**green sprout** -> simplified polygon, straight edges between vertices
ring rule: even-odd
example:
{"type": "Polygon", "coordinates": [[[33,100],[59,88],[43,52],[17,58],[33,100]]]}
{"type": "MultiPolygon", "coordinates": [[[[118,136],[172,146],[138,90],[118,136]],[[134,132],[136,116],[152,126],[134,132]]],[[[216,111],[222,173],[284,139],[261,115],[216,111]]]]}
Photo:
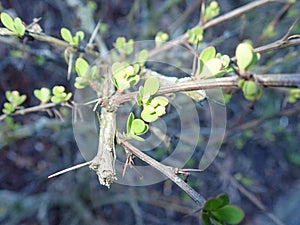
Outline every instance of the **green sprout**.
{"type": "Polygon", "coordinates": [[[244,214],[242,210],[238,207],[234,205],[230,205],[229,202],[230,202],[229,197],[227,194],[222,194],[215,197],[217,198],[212,198],[206,201],[201,214],[201,218],[203,225],[211,225],[212,223],[216,225],[233,224],[238,224],[243,220],[244,216],[244,214]]]}
{"type": "Polygon", "coordinates": [[[44,104],[48,102],[51,98],[51,93],[49,89],[44,87],[39,90],[34,90],[34,94],[36,98],[38,98],[41,102],[41,104],[44,104]]]}
{"type": "Polygon", "coordinates": [[[87,87],[92,81],[96,79],[98,75],[97,66],[90,66],[87,61],[82,58],[78,58],[75,63],[75,69],[77,73],[78,77],[77,76],[75,82],[74,86],[78,89],[81,89],[87,87]]]}
{"type": "Polygon", "coordinates": [[[84,32],[82,31],[77,31],[73,37],[72,34],[70,30],[64,27],[62,29],[61,27],[61,32],[60,32],[63,39],[66,41],[72,46],[77,48],[79,44],[84,38],[84,32]]]}
{"type": "Polygon", "coordinates": [[[51,101],[54,103],[57,103],[66,102],[71,98],[72,94],[71,92],[67,93],[65,91],[65,87],[63,86],[54,86],[52,90],[52,92],[54,96],[51,97],[51,101]]]}
{"type": "Polygon", "coordinates": [[[241,43],[237,46],[235,54],[238,67],[241,73],[245,72],[249,67],[253,65],[259,60],[260,56],[259,54],[254,52],[254,50],[250,42],[244,41],[246,42],[241,43]]]}
{"type": "Polygon", "coordinates": [[[229,71],[229,67],[230,59],[228,55],[221,55],[220,53],[216,53],[216,51],[215,47],[211,46],[207,47],[207,48],[203,49],[199,56],[198,61],[198,69],[196,73],[196,77],[200,79],[205,79],[217,76],[225,75],[224,74],[229,71]]]}
{"type": "Polygon", "coordinates": [[[156,34],[155,39],[155,46],[158,47],[162,45],[162,44],[168,40],[169,36],[168,34],[160,31],[156,34]]]}
{"type": "Polygon", "coordinates": [[[194,28],[190,30],[189,29],[187,33],[188,35],[188,39],[190,43],[194,45],[198,45],[203,39],[203,29],[199,27],[195,27],[197,28],[194,28]]]}
{"type": "Polygon", "coordinates": [[[17,17],[13,19],[12,18],[11,16],[4,12],[2,12],[1,15],[1,21],[6,28],[12,32],[12,35],[17,35],[15,36],[23,37],[25,33],[25,27],[22,21],[19,17],[17,17]]]}
{"type": "Polygon", "coordinates": [[[127,133],[126,135],[128,139],[135,139],[139,141],[144,141],[144,139],[138,136],[147,132],[149,128],[149,127],[144,121],[140,119],[136,119],[134,118],[134,114],[131,112],[129,115],[127,122],[127,133]]]}
{"type": "Polygon", "coordinates": [[[133,43],[134,43],[133,39],[131,39],[127,41],[125,37],[118,37],[115,43],[113,44],[116,49],[118,50],[121,55],[130,55],[133,51],[133,43]]]}
{"type": "Polygon", "coordinates": [[[217,1],[213,1],[205,8],[204,15],[204,20],[203,18],[204,22],[205,22],[218,15],[219,15],[220,9],[220,8],[217,1]]]}
{"type": "Polygon", "coordinates": [[[9,101],[4,103],[3,113],[8,114],[10,114],[14,112],[26,99],[27,98],[26,95],[19,95],[21,94],[17,91],[16,90],[12,91],[6,91],[5,93],[6,99],[9,101]]]}
{"type": "Polygon", "coordinates": [[[245,98],[250,101],[253,101],[257,99],[261,98],[262,94],[262,87],[259,87],[256,82],[255,82],[251,80],[240,80],[238,86],[241,87],[245,98]]]}
{"type": "Polygon", "coordinates": [[[145,82],[144,86],[139,87],[139,92],[136,99],[138,104],[143,106],[143,109],[141,115],[142,119],[147,122],[152,122],[156,121],[159,117],[165,114],[166,112],[165,108],[168,103],[168,99],[167,98],[162,96],[152,97],[154,95],[158,92],[159,88],[159,82],[158,78],[154,77],[149,77],[145,82]]]}

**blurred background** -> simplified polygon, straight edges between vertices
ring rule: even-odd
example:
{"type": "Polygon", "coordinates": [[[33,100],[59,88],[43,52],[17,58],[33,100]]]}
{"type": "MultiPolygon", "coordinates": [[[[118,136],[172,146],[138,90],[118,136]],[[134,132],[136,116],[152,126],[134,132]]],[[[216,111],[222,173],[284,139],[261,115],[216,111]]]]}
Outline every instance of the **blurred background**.
{"type": "MultiPolygon", "coordinates": [[[[63,116],[63,121],[44,112],[34,113],[7,119],[0,124],[0,223],[8,225],[21,224],[61,225],[70,224],[136,224],[140,225],[147,224],[200,224],[196,204],[172,182],[166,181],[154,185],[139,187],[124,186],[117,183],[113,184],[110,189],[99,185],[96,175],[86,167],[49,180],[47,176],[52,173],[84,161],[74,139],[72,127],[71,111],[64,108],[57,108],[63,116]]],[[[299,102],[291,104],[287,102],[286,89],[277,89],[265,88],[263,97],[254,104],[245,100],[241,91],[235,90],[224,90],[234,94],[227,106],[227,133],[219,155],[215,161],[206,171],[189,175],[188,183],[200,193],[208,198],[224,192],[229,194],[233,203],[242,208],[247,216],[241,224],[277,224],[266,215],[271,212],[284,223],[279,224],[299,225],[299,216],[297,212],[300,205],[300,127],[299,102]]],[[[35,18],[41,17],[40,25],[45,33],[60,38],[60,27],[66,27],[75,32],[82,29],[89,36],[98,20],[102,21],[99,33],[108,49],[113,48],[113,43],[118,36],[143,40],[153,39],[158,31],[167,32],[174,39],[199,22],[200,1],[184,0],[162,0],[130,1],[114,0],[106,1],[68,0],[64,1],[54,0],[1,0],[0,11],[5,11],[14,17],[18,16],[28,24],[35,18]]],[[[40,104],[33,94],[33,90],[43,87],[51,88],[55,85],[65,85],[70,92],[76,90],[71,82],[67,80],[67,65],[64,60],[63,49],[38,41],[23,43],[19,40],[0,36],[0,109],[5,101],[5,90],[17,90],[23,94],[28,94],[24,107],[40,104]]],[[[206,31],[204,37],[205,45],[213,44],[221,54],[234,55],[235,48],[241,40],[250,39],[256,47],[279,39],[285,34],[300,12],[300,2],[296,1],[294,5],[275,3],[265,5],[237,18],[220,24],[206,31]]],[[[273,51],[262,55],[259,65],[253,70],[260,73],[300,73],[299,46],[273,51]]],[[[208,136],[203,131],[194,155],[187,164],[187,168],[196,168],[201,157],[197,153],[203,149],[208,136]]],[[[219,2],[222,14],[252,1],[223,0],[219,2]]],[[[157,148],[150,154],[158,160],[164,158],[169,153],[157,148]]],[[[167,129],[177,130],[176,119],[167,129]]],[[[300,23],[294,29],[293,34],[300,33],[300,23]]],[[[205,105],[199,105],[199,114],[203,109],[205,105]]],[[[205,114],[199,120],[205,122],[205,114]]],[[[163,74],[165,68],[158,68],[163,74]]]]}

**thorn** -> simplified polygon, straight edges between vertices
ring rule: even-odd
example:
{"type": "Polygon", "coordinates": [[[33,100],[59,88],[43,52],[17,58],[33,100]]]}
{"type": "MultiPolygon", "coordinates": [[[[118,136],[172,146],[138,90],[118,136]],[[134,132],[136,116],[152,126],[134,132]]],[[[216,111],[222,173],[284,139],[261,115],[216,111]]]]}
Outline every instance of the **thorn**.
{"type": "Polygon", "coordinates": [[[68,172],[74,170],[78,169],[85,166],[90,165],[92,161],[88,161],[88,162],[83,163],[73,166],[57,172],[48,176],[48,179],[55,177],[68,172]]]}

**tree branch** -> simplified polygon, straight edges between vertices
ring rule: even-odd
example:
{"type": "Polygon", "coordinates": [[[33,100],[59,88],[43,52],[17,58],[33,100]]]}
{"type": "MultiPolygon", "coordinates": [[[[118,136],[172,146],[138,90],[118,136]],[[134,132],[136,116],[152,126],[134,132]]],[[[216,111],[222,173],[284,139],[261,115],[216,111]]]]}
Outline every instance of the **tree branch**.
{"type": "MultiPolygon", "coordinates": [[[[232,76],[228,77],[224,77],[204,80],[192,80],[172,85],[161,87],[157,93],[158,94],[165,94],[179,92],[188,91],[203,90],[217,88],[226,88],[238,87],[238,83],[241,78],[238,76],[232,76]]],[[[263,74],[265,75],[252,74],[253,78],[261,85],[267,87],[299,87],[300,83],[300,74],[263,74]]],[[[118,105],[128,101],[134,100],[138,93],[139,92],[131,92],[131,93],[115,96],[114,99],[115,103],[118,105]]]]}
{"type": "Polygon", "coordinates": [[[204,197],[202,196],[191,187],[178,176],[174,172],[171,167],[166,166],[147,155],[134,146],[130,144],[128,140],[121,133],[117,132],[117,142],[127,150],[131,152],[143,161],[147,163],[159,171],[166,176],[176,184],[184,191],[202,208],[204,205],[206,201],[204,197]]]}

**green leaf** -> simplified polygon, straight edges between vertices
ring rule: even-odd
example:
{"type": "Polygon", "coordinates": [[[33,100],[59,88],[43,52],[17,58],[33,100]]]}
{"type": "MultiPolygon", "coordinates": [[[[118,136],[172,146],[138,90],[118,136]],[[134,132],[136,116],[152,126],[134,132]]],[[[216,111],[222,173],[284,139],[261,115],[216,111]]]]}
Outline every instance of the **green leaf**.
{"type": "Polygon", "coordinates": [[[20,35],[18,36],[23,36],[25,32],[25,27],[22,22],[22,20],[18,17],[14,19],[14,25],[16,32],[20,35]]]}
{"type": "Polygon", "coordinates": [[[217,1],[212,1],[209,6],[205,8],[204,16],[205,20],[206,21],[218,15],[220,10],[219,6],[217,1]]]}
{"type": "Polygon", "coordinates": [[[205,79],[210,78],[215,76],[220,72],[222,67],[222,63],[220,59],[216,58],[212,58],[214,59],[211,59],[203,65],[202,70],[201,68],[201,73],[196,77],[199,77],[201,79],[205,79]]]}
{"type": "Polygon", "coordinates": [[[200,53],[199,59],[202,60],[203,63],[205,63],[214,58],[215,58],[216,54],[216,50],[214,46],[210,46],[206,48],[200,53]]]}
{"type": "Polygon", "coordinates": [[[52,92],[54,95],[58,95],[59,97],[63,92],[64,94],[65,88],[66,87],[61,86],[54,86],[52,90],[52,92]]]}
{"type": "Polygon", "coordinates": [[[162,44],[168,40],[169,36],[168,34],[160,31],[156,34],[155,39],[155,46],[158,47],[162,45],[162,44]]]}
{"type": "Polygon", "coordinates": [[[237,64],[240,70],[245,70],[250,67],[255,56],[253,49],[253,48],[249,43],[243,42],[245,43],[241,43],[237,46],[235,55],[236,55],[237,64]]]}
{"type": "Polygon", "coordinates": [[[215,210],[221,207],[222,205],[223,207],[223,200],[218,198],[210,198],[212,199],[208,199],[205,204],[203,208],[204,210],[209,211],[215,210]]]}
{"type": "Polygon", "coordinates": [[[15,111],[15,107],[10,103],[6,102],[5,104],[4,102],[4,107],[3,111],[2,109],[3,113],[8,114],[13,113],[15,111]]]}
{"type": "Polygon", "coordinates": [[[243,88],[242,88],[245,95],[256,95],[257,91],[257,86],[255,82],[251,80],[247,81],[245,81],[243,85],[243,88]]]}
{"type": "Polygon", "coordinates": [[[134,121],[134,114],[131,112],[128,117],[127,122],[127,134],[129,134],[131,130],[133,119],[134,121]]]}
{"type": "Polygon", "coordinates": [[[51,98],[51,102],[55,103],[59,103],[63,100],[62,99],[56,96],[52,96],[51,98]]]}
{"type": "Polygon", "coordinates": [[[221,200],[222,200],[223,203],[222,206],[228,205],[230,201],[229,196],[226,194],[224,193],[217,196],[217,198],[221,200]]]}
{"type": "Polygon", "coordinates": [[[145,50],[140,51],[139,56],[138,54],[137,60],[140,65],[144,65],[144,64],[148,58],[149,54],[149,53],[148,51],[144,49],[145,50]]]}
{"type": "Polygon", "coordinates": [[[17,105],[21,105],[26,99],[27,98],[26,95],[21,95],[17,100],[15,103],[17,105]]]}
{"type": "Polygon", "coordinates": [[[117,82],[117,86],[118,90],[122,90],[120,91],[130,88],[130,83],[125,79],[117,79],[116,82],[117,82]]]}
{"type": "Polygon", "coordinates": [[[71,33],[70,30],[64,27],[62,28],[61,29],[61,35],[64,40],[71,44],[73,42],[73,38],[71,33]]]}
{"type": "Polygon", "coordinates": [[[201,41],[203,40],[203,29],[199,27],[195,27],[197,28],[194,28],[190,30],[188,30],[187,35],[188,33],[188,38],[189,42],[195,45],[196,45],[201,41]]]}
{"type": "Polygon", "coordinates": [[[76,33],[74,38],[73,36],[73,41],[76,45],[80,44],[78,43],[84,39],[84,32],[83,31],[79,31],[77,32],[76,33]]]}
{"type": "Polygon", "coordinates": [[[144,94],[150,94],[150,96],[156,94],[159,89],[159,79],[155,77],[150,77],[145,81],[144,88],[144,94]]]}
{"type": "Polygon", "coordinates": [[[145,124],[145,122],[143,120],[139,119],[134,119],[132,122],[131,130],[133,130],[134,134],[139,135],[143,134],[148,131],[148,127],[149,128],[147,124],[145,124]]]}
{"type": "Polygon", "coordinates": [[[50,94],[51,94],[50,90],[47,88],[43,88],[45,87],[41,88],[40,90],[34,90],[34,94],[36,98],[37,97],[41,102],[43,104],[47,103],[50,99],[51,98],[50,94]]]}
{"type": "Polygon", "coordinates": [[[233,205],[227,205],[223,207],[218,209],[215,211],[211,211],[211,214],[217,219],[226,223],[231,224],[236,224],[240,223],[243,219],[244,218],[244,214],[242,210],[238,207],[233,205]]]}
{"type": "Polygon", "coordinates": [[[78,75],[78,76],[83,77],[87,75],[86,73],[89,67],[89,65],[86,60],[85,60],[82,58],[78,58],[75,63],[75,69],[78,75]]]}
{"type": "Polygon", "coordinates": [[[156,97],[154,98],[158,103],[160,106],[166,106],[169,102],[168,98],[161,96],[156,97]]]}
{"type": "Polygon", "coordinates": [[[1,21],[6,28],[14,32],[16,32],[13,19],[8,14],[4,12],[2,12],[1,15],[1,21]]]}
{"type": "Polygon", "coordinates": [[[149,110],[146,108],[144,108],[141,114],[142,119],[147,122],[153,122],[158,119],[158,116],[150,110],[149,110]]]}
{"type": "Polygon", "coordinates": [[[202,213],[201,216],[201,218],[203,225],[211,225],[210,219],[208,214],[206,213],[202,213]]]}

